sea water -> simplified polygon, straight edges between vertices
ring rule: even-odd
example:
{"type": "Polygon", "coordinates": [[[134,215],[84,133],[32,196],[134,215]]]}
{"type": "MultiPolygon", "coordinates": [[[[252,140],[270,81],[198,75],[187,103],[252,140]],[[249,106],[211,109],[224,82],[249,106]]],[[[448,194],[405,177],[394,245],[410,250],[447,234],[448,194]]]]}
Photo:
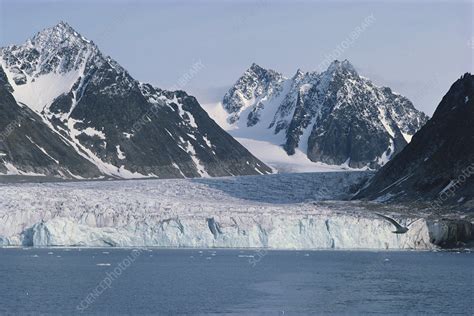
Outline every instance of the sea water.
{"type": "Polygon", "coordinates": [[[0,314],[112,314],[257,314],[365,314],[369,313],[422,314],[474,314],[473,278],[474,254],[466,252],[375,252],[353,251],[292,251],[193,249],[109,249],[52,248],[44,249],[0,249],[0,314]]]}

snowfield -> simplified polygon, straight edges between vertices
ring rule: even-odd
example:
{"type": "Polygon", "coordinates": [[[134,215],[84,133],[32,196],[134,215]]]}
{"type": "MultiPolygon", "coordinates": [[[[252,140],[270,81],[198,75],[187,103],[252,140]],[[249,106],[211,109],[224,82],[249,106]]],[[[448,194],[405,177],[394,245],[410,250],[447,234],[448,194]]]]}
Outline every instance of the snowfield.
{"type": "Polygon", "coordinates": [[[235,139],[240,143],[256,157],[272,168],[275,173],[286,173],[325,172],[350,170],[351,171],[361,171],[368,170],[368,168],[355,169],[350,167],[346,164],[340,165],[330,165],[320,162],[314,162],[310,160],[304,152],[299,149],[295,149],[295,154],[290,156],[285,151],[281,145],[277,145],[267,141],[264,141],[247,138],[242,138],[236,137],[235,139]]]}
{"type": "MultiPolygon", "coordinates": [[[[48,183],[14,183],[0,184],[0,246],[114,246],[201,247],[230,247],[243,248],[266,247],[276,249],[430,249],[436,247],[433,243],[447,237],[447,229],[440,223],[421,219],[412,224],[407,234],[401,235],[393,234],[391,225],[365,208],[362,203],[342,201],[357,183],[372,174],[367,172],[329,172],[204,179],[104,181],[48,183]]],[[[416,218],[393,214],[402,223],[412,222],[416,218]]]]}

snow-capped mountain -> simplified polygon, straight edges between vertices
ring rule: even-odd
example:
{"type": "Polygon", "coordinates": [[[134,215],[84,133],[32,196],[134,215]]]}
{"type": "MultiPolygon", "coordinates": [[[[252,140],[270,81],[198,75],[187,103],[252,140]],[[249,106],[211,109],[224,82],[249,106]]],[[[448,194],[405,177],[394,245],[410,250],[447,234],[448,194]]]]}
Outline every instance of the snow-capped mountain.
{"type": "Polygon", "coordinates": [[[136,80],[113,59],[102,54],[96,45],[82,36],[64,21],[55,26],[43,30],[23,44],[5,47],[0,49],[0,63],[9,87],[9,91],[18,103],[18,108],[34,113],[36,122],[47,126],[51,135],[42,142],[32,141],[31,146],[42,147],[47,157],[51,156],[49,168],[39,168],[36,162],[23,160],[15,155],[15,144],[8,140],[14,134],[10,133],[2,143],[8,143],[0,157],[0,173],[8,164],[10,171],[16,168],[19,173],[31,172],[44,174],[65,175],[56,165],[61,166],[78,176],[89,176],[90,174],[65,161],[61,152],[48,151],[45,143],[49,138],[62,143],[81,158],[81,163],[92,165],[96,174],[123,178],[142,177],[200,177],[267,173],[271,170],[252,155],[213,121],[200,106],[196,99],[182,91],[166,91],[136,80]]]}
{"type": "Polygon", "coordinates": [[[353,66],[346,60],[341,62],[336,60],[323,73],[297,71],[293,77],[285,78],[282,74],[253,64],[224,96],[222,105],[227,113],[227,121],[230,133],[235,137],[270,142],[276,145],[282,145],[288,155],[305,154],[312,162],[320,162],[332,165],[344,165],[356,168],[368,167],[375,168],[382,166],[408,143],[413,135],[427,120],[427,116],[416,109],[409,100],[385,87],[377,87],[370,80],[359,75],[353,66]]]}
{"type": "Polygon", "coordinates": [[[370,181],[368,185],[358,194],[359,198],[383,198],[383,200],[429,200],[432,204],[432,211],[455,204],[470,211],[474,210],[474,75],[467,73],[454,83],[439,104],[431,119],[414,135],[413,140],[401,153],[381,169],[377,173],[370,181]]]}

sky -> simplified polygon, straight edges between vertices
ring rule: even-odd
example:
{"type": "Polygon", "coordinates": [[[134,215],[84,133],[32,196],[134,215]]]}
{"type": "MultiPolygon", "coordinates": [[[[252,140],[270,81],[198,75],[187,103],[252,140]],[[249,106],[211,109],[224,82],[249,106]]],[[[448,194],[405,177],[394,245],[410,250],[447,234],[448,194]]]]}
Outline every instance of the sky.
{"type": "Polygon", "coordinates": [[[218,102],[232,85],[253,62],[263,67],[277,70],[289,78],[299,69],[306,71],[320,70],[322,64],[329,58],[348,59],[362,75],[369,78],[377,85],[386,86],[410,99],[416,107],[431,115],[450,85],[465,72],[473,72],[474,38],[473,1],[300,1],[272,1],[268,0],[210,1],[189,0],[185,1],[65,0],[0,0],[0,47],[22,43],[37,32],[64,20],[81,34],[96,43],[104,54],[111,56],[130,72],[135,79],[167,89],[177,86],[198,98],[202,104],[218,102]]]}

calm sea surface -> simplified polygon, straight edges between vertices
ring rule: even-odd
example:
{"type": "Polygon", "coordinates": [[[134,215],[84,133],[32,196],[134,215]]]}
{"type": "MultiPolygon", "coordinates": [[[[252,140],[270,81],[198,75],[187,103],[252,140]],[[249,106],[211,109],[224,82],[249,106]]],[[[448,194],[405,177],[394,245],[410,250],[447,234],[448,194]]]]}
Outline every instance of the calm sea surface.
{"type": "Polygon", "coordinates": [[[0,249],[0,314],[111,314],[268,314],[383,314],[474,314],[474,287],[473,282],[474,254],[450,252],[371,252],[325,251],[179,250],[150,249],[134,251],[130,249],[0,249]]]}

